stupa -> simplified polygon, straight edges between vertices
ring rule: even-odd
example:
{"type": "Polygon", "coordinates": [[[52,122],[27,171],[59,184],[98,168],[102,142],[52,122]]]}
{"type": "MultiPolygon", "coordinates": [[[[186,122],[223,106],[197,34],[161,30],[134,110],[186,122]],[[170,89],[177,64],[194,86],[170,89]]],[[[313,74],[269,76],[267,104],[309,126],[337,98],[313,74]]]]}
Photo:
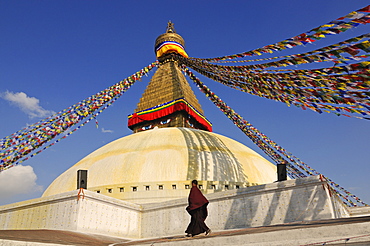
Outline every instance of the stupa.
{"type": "Polygon", "coordinates": [[[257,153],[244,145],[229,138],[212,132],[212,125],[206,118],[200,104],[182,72],[177,61],[171,54],[176,54],[187,57],[184,40],[174,29],[173,23],[169,22],[166,32],[157,38],[155,44],[155,52],[160,64],[148,85],[140,100],[134,113],[129,115],[128,126],[134,133],[107,144],[84,158],[58,177],[44,192],[43,197],[76,190],[77,170],[87,170],[88,176],[87,180],[88,184],[86,189],[130,202],[149,203],[169,200],[188,196],[190,181],[197,178],[204,193],[209,193],[270,183],[276,180],[276,167],[257,153]]]}

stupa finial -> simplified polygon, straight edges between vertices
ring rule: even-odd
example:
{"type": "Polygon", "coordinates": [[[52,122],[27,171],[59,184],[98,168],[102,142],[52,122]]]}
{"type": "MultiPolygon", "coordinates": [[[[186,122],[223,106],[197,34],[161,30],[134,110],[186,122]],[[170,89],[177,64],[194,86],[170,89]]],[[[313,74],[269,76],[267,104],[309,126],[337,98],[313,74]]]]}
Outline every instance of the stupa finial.
{"type": "Polygon", "coordinates": [[[167,27],[167,31],[165,32],[170,33],[176,33],[176,31],[174,27],[174,23],[173,23],[170,21],[169,20],[167,27]]]}
{"type": "Polygon", "coordinates": [[[166,33],[164,33],[157,37],[155,44],[155,50],[156,56],[160,62],[165,61],[162,59],[165,54],[174,53],[180,54],[182,56],[187,58],[188,56],[185,51],[184,49],[185,43],[183,38],[178,34],[176,32],[174,25],[175,24],[168,20],[166,33]]]}

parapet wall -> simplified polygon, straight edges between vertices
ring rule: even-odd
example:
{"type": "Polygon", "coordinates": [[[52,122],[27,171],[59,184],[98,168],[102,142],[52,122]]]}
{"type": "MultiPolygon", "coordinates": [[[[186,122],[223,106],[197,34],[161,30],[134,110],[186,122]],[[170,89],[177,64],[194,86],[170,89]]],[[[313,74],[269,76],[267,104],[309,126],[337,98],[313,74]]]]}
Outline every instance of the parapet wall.
{"type": "Polygon", "coordinates": [[[55,195],[26,201],[3,206],[0,206],[0,229],[4,230],[25,229],[29,230],[36,229],[50,229],[75,231],[134,238],[139,238],[140,234],[140,228],[141,206],[85,190],[83,196],[78,197],[78,190],[55,195]]]}
{"type": "MultiPolygon", "coordinates": [[[[206,196],[210,202],[208,207],[209,215],[205,223],[213,230],[220,230],[263,226],[286,223],[297,221],[308,221],[326,219],[349,217],[348,209],[336,196],[332,196],[327,187],[326,183],[321,181],[319,176],[305,178],[280,182],[209,194],[206,196]]],[[[184,232],[190,220],[190,218],[185,209],[188,201],[184,200],[176,200],[163,203],[149,204],[143,205],[142,229],[142,235],[145,237],[180,234],[184,232]]]]}
{"type": "MultiPolygon", "coordinates": [[[[58,229],[117,236],[125,238],[144,238],[183,234],[190,220],[189,216],[185,209],[187,205],[187,198],[158,203],[140,205],[127,202],[85,190],[85,197],[77,200],[77,191],[68,192],[56,195],[3,206],[0,207],[0,229],[58,229]]],[[[306,221],[336,218],[349,217],[349,211],[336,196],[332,196],[328,190],[325,182],[321,181],[318,176],[314,176],[295,180],[291,180],[215,193],[207,195],[209,202],[209,216],[206,221],[207,225],[213,230],[219,230],[252,227],[286,223],[297,221],[306,221]]]]}

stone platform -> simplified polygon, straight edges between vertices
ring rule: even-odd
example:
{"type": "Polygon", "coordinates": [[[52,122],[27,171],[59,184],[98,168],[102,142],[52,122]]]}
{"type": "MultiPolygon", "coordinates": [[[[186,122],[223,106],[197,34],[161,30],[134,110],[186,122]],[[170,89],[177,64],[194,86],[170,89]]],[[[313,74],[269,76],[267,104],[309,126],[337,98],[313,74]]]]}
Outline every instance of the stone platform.
{"type": "MultiPolygon", "coordinates": [[[[60,194],[7,205],[0,207],[0,237],[5,240],[1,235],[16,235],[13,239],[17,240],[25,235],[31,235],[40,233],[39,238],[58,237],[68,234],[70,238],[84,238],[85,242],[91,241],[97,243],[103,240],[100,245],[119,243],[137,243],[142,239],[161,239],[181,241],[186,244],[189,239],[182,238],[183,233],[191,218],[185,210],[187,204],[187,198],[149,204],[135,204],[120,200],[90,191],[85,190],[84,196],[77,197],[78,190],[60,194]]],[[[314,221],[319,225],[318,221],[352,219],[347,221],[355,221],[361,217],[370,216],[370,207],[354,208],[348,208],[334,195],[329,190],[326,182],[318,176],[304,178],[208,194],[207,197],[210,202],[208,207],[209,213],[206,223],[215,233],[205,241],[212,241],[214,236],[219,240],[229,237],[229,233],[244,232],[240,235],[232,234],[233,240],[251,241],[244,238],[249,232],[253,232],[258,242],[260,233],[254,232],[255,228],[265,228],[270,227],[277,231],[297,223],[302,226],[314,221]]],[[[307,236],[307,240],[317,239],[321,236],[307,236]]],[[[295,238],[297,231],[285,239],[295,238]]],[[[333,234],[332,238],[340,239],[340,235],[333,234]]],[[[355,235],[360,236],[367,233],[362,231],[355,235]]],[[[283,235],[290,235],[285,231],[283,235]]],[[[334,233],[341,230],[335,229],[334,233]]],[[[296,226],[289,229],[299,228],[296,226]]],[[[277,238],[276,234],[273,239],[277,238]]]]}

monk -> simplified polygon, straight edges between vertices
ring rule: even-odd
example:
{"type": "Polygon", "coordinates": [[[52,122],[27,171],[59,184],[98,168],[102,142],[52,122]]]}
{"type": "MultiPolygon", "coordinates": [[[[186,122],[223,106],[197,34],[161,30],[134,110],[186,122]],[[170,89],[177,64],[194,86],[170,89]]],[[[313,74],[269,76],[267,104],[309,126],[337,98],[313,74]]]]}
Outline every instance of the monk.
{"type": "Polygon", "coordinates": [[[201,233],[208,235],[211,231],[204,222],[208,214],[207,207],[209,202],[204,196],[197,186],[198,184],[197,180],[192,180],[192,187],[190,191],[188,199],[189,205],[186,209],[191,216],[191,221],[187,228],[185,232],[187,237],[192,237],[201,233]]]}

